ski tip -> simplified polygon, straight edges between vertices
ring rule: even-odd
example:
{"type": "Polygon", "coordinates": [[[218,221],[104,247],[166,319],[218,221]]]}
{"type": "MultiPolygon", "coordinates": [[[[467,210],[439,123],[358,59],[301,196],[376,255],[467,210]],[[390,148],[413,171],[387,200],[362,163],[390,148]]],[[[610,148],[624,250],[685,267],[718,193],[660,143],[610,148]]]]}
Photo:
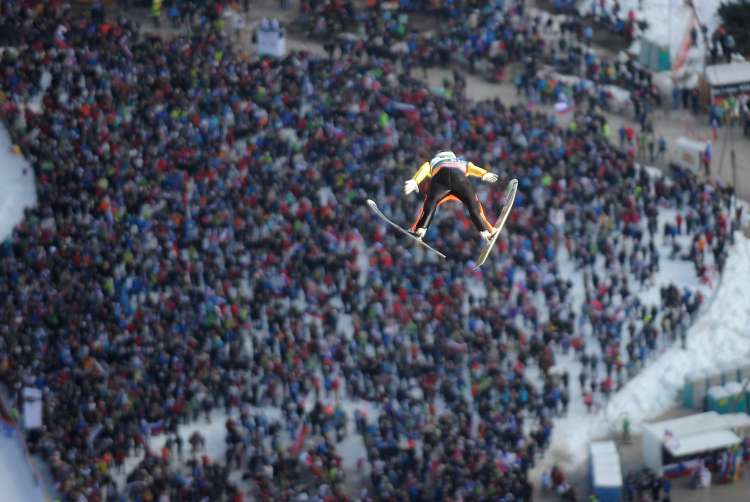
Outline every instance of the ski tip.
{"type": "Polygon", "coordinates": [[[367,199],[366,202],[371,208],[377,208],[377,204],[371,199],[367,199]]]}

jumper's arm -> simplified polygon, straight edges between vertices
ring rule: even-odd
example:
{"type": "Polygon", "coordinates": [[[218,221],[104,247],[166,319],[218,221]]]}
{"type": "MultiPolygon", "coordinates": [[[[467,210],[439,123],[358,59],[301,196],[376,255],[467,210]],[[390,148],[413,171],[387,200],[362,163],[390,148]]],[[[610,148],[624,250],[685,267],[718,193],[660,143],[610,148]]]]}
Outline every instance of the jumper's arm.
{"type": "Polygon", "coordinates": [[[426,177],[431,177],[430,166],[429,162],[424,162],[419,168],[412,178],[419,185],[426,177]]]}
{"type": "Polygon", "coordinates": [[[476,165],[471,162],[468,162],[467,167],[467,176],[483,177],[488,171],[476,165]]]}

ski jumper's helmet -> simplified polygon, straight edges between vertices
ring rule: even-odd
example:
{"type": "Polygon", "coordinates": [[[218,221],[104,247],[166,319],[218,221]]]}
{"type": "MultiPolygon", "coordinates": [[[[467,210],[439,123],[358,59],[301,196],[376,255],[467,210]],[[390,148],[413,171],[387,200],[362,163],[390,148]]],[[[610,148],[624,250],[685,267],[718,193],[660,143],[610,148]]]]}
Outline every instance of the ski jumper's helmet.
{"type": "Polygon", "coordinates": [[[435,155],[430,162],[431,169],[434,169],[438,165],[443,162],[448,161],[453,161],[457,159],[456,155],[451,151],[442,151],[435,155]]]}

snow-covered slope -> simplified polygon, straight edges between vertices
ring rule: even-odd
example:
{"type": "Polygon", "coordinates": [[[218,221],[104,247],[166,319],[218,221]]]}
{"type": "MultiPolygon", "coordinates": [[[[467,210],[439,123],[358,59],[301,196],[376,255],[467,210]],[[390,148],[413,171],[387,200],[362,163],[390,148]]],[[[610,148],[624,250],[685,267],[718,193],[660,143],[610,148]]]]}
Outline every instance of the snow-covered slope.
{"type": "Polygon", "coordinates": [[[35,483],[32,472],[16,439],[0,434],[0,499],[5,501],[22,502],[43,502],[45,498],[42,492],[41,486],[35,483]]]}
{"type": "Polygon", "coordinates": [[[34,182],[33,171],[23,157],[13,153],[10,139],[4,127],[0,125],[0,241],[5,239],[9,235],[13,228],[22,218],[24,208],[36,205],[36,192],[34,182]]]}
{"type": "MultiPolygon", "coordinates": [[[[649,362],[646,367],[620,391],[613,395],[609,402],[597,412],[589,414],[581,402],[575,373],[571,374],[571,405],[569,415],[555,421],[551,448],[545,463],[558,463],[572,467],[586,459],[588,441],[621,430],[623,419],[627,416],[636,432],[644,421],[662,414],[675,406],[686,375],[695,372],[712,372],[722,368],[729,368],[745,364],[750,356],[750,303],[747,299],[747,282],[750,277],[750,240],[738,232],[727,261],[723,279],[717,290],[710,295],[696,322],[688,331],[686,351],[677,343],[649,362]]],[[[673,269],[661,274],[665,280],[679,269],[673,269]]],[[[561,357],[560,366],[567,367],[574,363],[561,357]]],[[[681,276],[672,276],[677,283],[681,276]]]]}
{"type": "MultiPolygon", "coordinates": [[[[4,127],[0,124],[0,242],[9,236],[13,228],[22,218],[24,208],[36,205],[36,193],[32,169],[22,157],[12,153],[10,139],[4,127]]],[[[0,500],[15,501],[27,501],[32,502],[45,500],[40,487],[35,484],[31,470],[16,439],[0,434],[0,500]]]]}
{"type": "Polygon", "coordinates": [[[672,347],[634,379],[619,393],[612,400],[607,408],[608,414],[613,417],[627,413],[631,420],[637,422],[661,413],[673,406],[687,374],[694,372],[714,372],[722,368],[730,368],[747,362],[750,355],[750,303],[748,299],[747,281],[750,276],[750,240],[740,235],[727,262],[721,285],[713,298],[688,333],[687,350],[672,347]]]}

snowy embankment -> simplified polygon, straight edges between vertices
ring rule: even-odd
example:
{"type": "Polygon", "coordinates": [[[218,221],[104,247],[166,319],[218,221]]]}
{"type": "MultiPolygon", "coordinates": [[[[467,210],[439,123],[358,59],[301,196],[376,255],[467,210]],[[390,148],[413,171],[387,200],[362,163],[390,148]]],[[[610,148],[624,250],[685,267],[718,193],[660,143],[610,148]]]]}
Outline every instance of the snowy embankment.
{"type": "Polygon", "coordinates": [[[46,501],[41,486],[35,482],[32,471],[16,438],[6,436],[0,432],[0,487],[2,487],[2,495],[0,499],[9,501],[22,502],[41,502],[46,501]]]}
{"type": "Polygon", "coordinates": [[[664,412],[675,405],[675,401],[688,373],[708,373],[746,363],[750,354],[750,303],[747,298],[747,283],[750,276],[750,239],[739,235],[727,262],[721,285],[688,333],[686,351],[673,346],[626,386],[607,406],[607,413],[611,418],[626,414],[636,423],[664,412]]]}
{"type": "Polygon", "coordinates": [[[35,205],[37,200],[32,169],[23,157],[14,153],[12,144],[5,128],[0,124],[0,242],[8,237],[16,224],[21,221],[24,209],[35,205]]]}
{"type": "MultiPolygon", "coordinates": [[[[679,393],[688,373],[710,372],[745,364],[750,356],[750,304],[747,300],[746,285],[750,275],[750,240],[737,231],[736,242],[729,254],[723,278],[715,291],[708,293],[706,304],[687,333],[687,350],[680,349],[679,342],[661,351],[660,355],[649,361],[644,369],[595,413],[588,413],[580,399],[580,390],[575,371],[571,373],[571,404],[569,414],[556,420],[551,447],[545,459],[546,466],[558,463],[567,467],[575,467],[587,458],[587,442],[621,431],[623,419],[628,417],[634,431],[638,431],[642,423],[663,414],[676,406],[679,393]]],[[[672,266],[661,274],[661,280],[671,279],[678,283],[695,275],[679,274],[679,268],[672,266]]],[[[561,357],[559,362],[562,367],[581,366],[570,357],[561,357]]]]}
{"type": "MultiPolygon", "coordinates": [[[[4,127],[0,124],[0,243],[9,236],[13,228],[22,218],[24,209],[36,204],[36,193],[32,170],[24,158],[13,152],[10,139],[4,127]]],[[[22,448],[16,436],[19,432],[13,431],[11,438],[0,428],[0,485],[2,492],[0,499],[11,501],[45,501],[41,487],[35,483],[30,465],[26,461],[22,448]]]]}

